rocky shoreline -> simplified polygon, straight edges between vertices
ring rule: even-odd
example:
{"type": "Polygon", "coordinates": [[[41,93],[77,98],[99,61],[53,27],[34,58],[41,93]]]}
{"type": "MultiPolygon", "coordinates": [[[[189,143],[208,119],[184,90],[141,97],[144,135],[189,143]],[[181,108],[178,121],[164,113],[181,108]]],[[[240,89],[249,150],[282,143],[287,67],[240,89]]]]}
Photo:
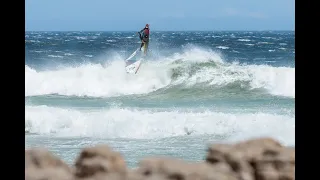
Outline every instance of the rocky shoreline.
{"type": "Polygon", "coordinates": [[[123,157],[120,153],[115,151],[107,145],[97,145],[93,147],[88,147],[83,149],[75,161],[75,164],[71,167],[47,150],[39,148],[34,148],[25,150],[25,179],[28,180],[291,180],[295,179],[295,147],[285,147],[275,140],[270,138],[259,138],[240,142],[233,144],[214,144],[207,148],[207,151],[202,162],[191,163],[183,160],[166,157],[147,157],[140,161],[136,169],[131,169],[127,168],[126,163],[123,157]]]}

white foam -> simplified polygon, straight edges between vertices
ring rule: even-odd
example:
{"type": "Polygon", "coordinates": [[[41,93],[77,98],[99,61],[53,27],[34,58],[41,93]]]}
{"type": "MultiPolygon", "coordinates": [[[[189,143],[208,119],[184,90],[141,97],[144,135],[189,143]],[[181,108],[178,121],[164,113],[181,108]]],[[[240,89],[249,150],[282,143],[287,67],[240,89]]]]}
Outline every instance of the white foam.
{"type": "Polygon", "coordinates": [[[165,86],[170,83],[170,76],[165,72],[159,72],[151,70],[141,70],[138,74],[134,75],[126,73],[124,68],[125,64],[124,61],[114,61],[106,67],[98,64],[89,64],[78,67],[71,67],[53,71],[48,71],[38,72],[26,66],[25,69],[25,84],[26,88],[25,92],[26,96],[50,94],[85,96],[96,96],[94,97],[113,96],[135,94],[148,93],[165,86]]]}
{"type": "Polygon", "coordinates": [[[238,39],[238,41],[248,42],[252,40],[246,39],[238,39]]]}
{"type": "Polygon", "coordinates": [[[57,55],[48,55],[48,57],[61,58],[63,58],[63,56],[57,55]]]}
{"type": "Polygon", "coordinates": [[[275,43],[267,42],[259,42],[256,44],[273,44],[275,43]]]}
{"type": "Polygon", "coordinates": [[[291,97],[295,97],[295,68],[279,67],[275,67],[264,65],[249,65],[229,64],[224,62],[222,57],[219,53],[209,50],[196,47],[188,47],[181,53],[177,53],[168,57],[160,57],[161,60],[152,59],[143,63],[139,71],[136,75],[126,74],[124,67],[125,64],[122,57],[116,56],[111,56],[112,61],[106,60],[110,63],[105,66],[98,64],[87,64],[77,67],[68,67],[53,71],[44,71],[38,72],[27,66],[25,68],[25,96],[52,94],[86,96],[105,97],[148,93],[167,86],[171,84],[177,84],[184,83],[185,85],[192,86],[198,83],[206,83],[210,86],[219,85],[226,85],[238,81],[245,83],[249,83],[252,89],[259,88],[265,89],[271,94],[291,97]],[[203,67],[199,70],[195,72],[191,71],[190,67],[196,65],[195,63],[203,63],[205,62],[214,62],[218,65],[215,67],[203,67]],[[172,68],[179,68],[185,71],[178,79],[171,79],[172,68]],[[172,63],[180,59],[184,63],[172,63]]]}
{"type": "Polygon", "coordinates": [[[217,46],[217,48],[222,49],[229,49],[229,47],[225,46],[217,46]]]}
{"type": "Polygon", "coordinates": [[[212,61],[218,63],[224,63],[223,59],[222,54],[219,53],[211,50],[212,49],[208,49],[192,46],[194,45],[189,45],[188,47],[187,45],[182,53],[176,53],[172,56],[165,58],[166,61],[170,63],[173,61],[177,60],[175,59],[180,59],[184,61],[195,63],[206,62],[212,61]]]}
{"type": "Polygon", "coordinates": [[[32,132],[46,135],[51,134],[64,137],[79,136],[113,138],[125,138],[144,139],[169,137],[185,135],[189,132],[194,135],[202,135],[209,134],[225,136],[231,136],[231,138],[244,139],[260,136],[266,136],[273,137],[287,144],[294,144],[295,134],[295,118],[291,116],[260,113],[253,113],[255,114],[246,113],[232,114],[208,111],[204,112],[186,112],[172,111],[152,112],[145,110],[123,109],[118,108],[90,111],[83,111],[72,109],[65,109],[42,106],[25,106],[26,130],[32,132]]]}
{"type": "Polygon", "coordinates": [[[180,84],[178,83],[184,83],[190,86],[195,85],[199,83],[208,83],[208,85],[225,85],[236,82],[248,83],[252,89],[266,89],[270,94],[291,97],[295,97],[295,68],[283,67],[274,67],[266,65],[241,65],[234,63],[235,64],[224,65],[217,68],[207,67],[202,68],[202,69],[194,74],[190,78],[190,73],[187,66],[184,75],[180,77],[178,81],[172,83],[180,84]]]}
{"type": "Polygon", "coordinates": [[[87,40],[87,37],[84,37],[76,36],[76,39],[79,40],[87,40]]]}

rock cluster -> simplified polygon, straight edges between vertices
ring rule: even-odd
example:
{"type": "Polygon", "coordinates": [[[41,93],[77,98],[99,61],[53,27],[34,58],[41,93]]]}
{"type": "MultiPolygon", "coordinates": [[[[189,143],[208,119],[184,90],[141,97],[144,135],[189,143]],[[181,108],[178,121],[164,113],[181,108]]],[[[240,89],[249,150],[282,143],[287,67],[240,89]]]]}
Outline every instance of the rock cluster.
{"type": "Polygon", "coordinates": [[[76,159],[74,166],[70,167],[61,160],[45,149],[29,149],[25,151],[25,179],[28,180],[291,180],[295,179],[295,149],[283,146],[278,142],[269,138],[261,138],[244,141],[234,144],[214,144],[209,147],[206,154],[205,161],[193,163],[187,162],[183,160],[166,157],[160,157],[146,158],[140,161],[136,169],[131,169],[127,168],[125,161],[121,154],[113,150],[108,145],[99,145],[92,147],[84,148],[76,159]]]}

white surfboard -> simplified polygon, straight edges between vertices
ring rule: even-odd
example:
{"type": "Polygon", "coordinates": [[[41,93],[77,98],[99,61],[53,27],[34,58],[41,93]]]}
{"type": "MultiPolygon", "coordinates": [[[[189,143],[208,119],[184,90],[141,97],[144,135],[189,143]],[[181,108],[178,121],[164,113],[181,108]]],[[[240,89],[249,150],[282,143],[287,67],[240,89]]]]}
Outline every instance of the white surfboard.
{"type": "MultiPolygon", "coordinates": [[[[136,53],[140,51],[140,48],[139,48],[131,54],[125,61],[126,62],[126,66],[125,68],[127,73],[134,74],[136,74],[138,71],[141,65],[142,61],[142,59],[136,60],[137,61],[130,60],[138,54],[136,53]]],[[[142,49],[141,53],[143,54],[144,52],[142,49]]]]}

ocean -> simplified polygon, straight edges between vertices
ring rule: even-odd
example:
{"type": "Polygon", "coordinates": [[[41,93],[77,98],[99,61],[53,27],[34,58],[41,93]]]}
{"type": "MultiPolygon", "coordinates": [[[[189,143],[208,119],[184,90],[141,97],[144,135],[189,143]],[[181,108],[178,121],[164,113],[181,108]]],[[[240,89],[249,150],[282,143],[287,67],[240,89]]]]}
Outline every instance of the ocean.
{"type": "Polygon", "coordinates": [[[193,161],[200,161],[204,159],[207,147],[212,143],[229,143],[265,136],[274,138],[286,146],[295,146],[295,31],[263,31],[155,32],[151,28],[149,53],[137,74],[127,74],[124,67],[126,58],[141,45],[137,32],[25,32],[25,121],[26,147],[45,147],[70,164],[73,164],[82,148],[99,144],[107,144],[123,155],[129,167],[135,167],[142,158],[150,156],[166,156],[193,161]]]}

